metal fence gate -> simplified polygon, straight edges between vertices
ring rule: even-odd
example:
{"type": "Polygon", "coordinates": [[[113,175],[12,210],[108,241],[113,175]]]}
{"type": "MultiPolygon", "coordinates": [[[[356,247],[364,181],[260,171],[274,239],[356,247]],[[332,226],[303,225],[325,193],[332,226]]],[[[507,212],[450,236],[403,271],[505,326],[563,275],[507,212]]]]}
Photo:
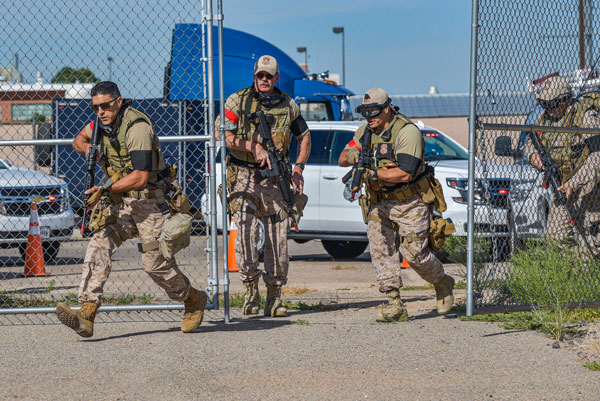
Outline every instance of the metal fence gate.
{"type": "Polygon", "coordinates": [[[600,220],[599,174],[600,104],[600,2],[595,0],[511,0],[507,1],[475,0],[473,6],[471,73],[470,153],[470,178],[457,184],[469,195],[469,218],[468,263],[469,273],[467,313],[471,313],[473,306],[481,311],[494,307],[507,308],[539,303],[537,291],[541,288],[556,297],[555,301],[582,305],[600,302],[599,224],[600,220]]]}
{"type": "MultiPolygon", "coordinates": [[[[207,204],[217,198],[214,182],[216,147],[214,132],[213,35],[212,0],[175,0],[167,2],[107,1],[100,5],[84,2],[57,1],[51,4],[22,0],[0,4],[0,314],[15,313],[52,312],[57,301],[76,303],[83,259],[90,238],[79,230],[84,198],[85,158],[74,152],[70,144],[83,127],[93,120],[90,91],[95,83],[107,80],[117,83],[124,98],[132,99],[133,106],[149,116],[159,137],[166,164],[177,164],[180,183],[190,198],[194,223],[191,245],[176,255],[178,265],[195,287],[208,290],[213,308],[218,308],[219,284],[228,283],[218,278],[216,224],[216,220],[207,215],[207,204]],[[25,265],[32,201],[36,202],[45,265],[42,270],[25,265]]],[[[171,303],[165,293],[144,273],[136,240],[127,240],[114,254],[112,272],[105,288],[102,311],[182,309],[182,305],[171,303]]],[[[97,165],[97,178],[103,175],[97,165]]]]}

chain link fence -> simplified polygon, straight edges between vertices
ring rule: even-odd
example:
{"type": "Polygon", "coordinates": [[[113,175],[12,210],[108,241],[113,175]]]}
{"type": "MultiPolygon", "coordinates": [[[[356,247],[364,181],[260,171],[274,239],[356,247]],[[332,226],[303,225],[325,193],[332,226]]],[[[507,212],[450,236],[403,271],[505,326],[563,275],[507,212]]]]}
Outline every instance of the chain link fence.
{"type": "MultiPolygon", "coordinates": [[[[209,229],[202,214],[208,191],[209,131],[209,89],[207,31],[212,28],[212,21],[207,25],[207,0],[175,0],[167,2],[107,1],[100,5],[83,2],[58,1],[50,4],[22,0],[0,4],[0,312],[31,312],[34,307],[46,312],[59,301],[76,301],[83,260],[90,236],[79,231],[84,202],[85,158],[72,150],[71,141],[96,116],[91,109],[90,89],[98,82],[108,80],[117,83],[124,98],[133,100],[132,106],[149,116],[160,139],[165,162],[178,166],[178,181],[189,196],[194,218],[194,229],[190,246],[177,254],[178,265],[196,288],[207,288],[213,296],[217,290],[210,252],[216,242],[209,237],[217,232],[209,229]],[[28,240],[28,234],[38,229],[29,226],[32,201],[36,202],[44,265],[37,265],[37,243],[28,240]]],[[[125,242],[114,254],[112,272],[105,288],[103,305],[107,308],[177,308],[143,270],[136,238],[125,242]]],[[[97,165],[96,182],[103,176],[97,165]]]]}
{"type": "MultiPolygon", "coordinates": [[[[475,112],[475,153],[473,192],[473,300],[476,308],[523,306],[542,302],[537,289],[545,289],[555,302],[581,305],[600,302],[600,196],[600,165],[599,161],[600,109],[600,2],[593,0],[562,0],[550,2],[541,0],[506,1],[476,0],[478,24],[476,43],[475,112]]],[[[457,180],[457,190],[468,191],[468,181],[457,180]]]]}

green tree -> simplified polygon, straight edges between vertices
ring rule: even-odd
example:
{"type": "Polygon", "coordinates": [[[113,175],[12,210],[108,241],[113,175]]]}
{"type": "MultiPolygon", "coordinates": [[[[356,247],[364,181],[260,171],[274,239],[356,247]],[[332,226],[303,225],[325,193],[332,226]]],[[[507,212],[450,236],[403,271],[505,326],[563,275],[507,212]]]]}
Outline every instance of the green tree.
{"type": "Polygon", "coordinates": [[[97,83],[101,81],[87,68],[81,68],[76,70],[70,67],[64,67],[58,71],[56,75],[51,79],[51,83],[77,83],[75,82],[84,83],[97,83]]]}

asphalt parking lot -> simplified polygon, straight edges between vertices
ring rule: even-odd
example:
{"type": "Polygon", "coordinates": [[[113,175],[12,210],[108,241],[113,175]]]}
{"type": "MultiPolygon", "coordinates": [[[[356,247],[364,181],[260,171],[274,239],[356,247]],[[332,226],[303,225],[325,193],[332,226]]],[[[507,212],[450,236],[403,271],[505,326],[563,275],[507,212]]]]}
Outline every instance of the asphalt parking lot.
{"type": "MultiPolygon", "coordinates": [[[[204,324],[195,332],[186,336],[179,331],[181,312],[99,313],[93,338],[83,339],[57,323],[52,315],[0,316],[3,334],[0,343],[4,358],[0,368],[4,384],[0,389],[0,399],[52,400],[59,399],[88,400],[133,400],[231,399],[324,400],[392,399],[403,400],[585,400],[598,399],[600,380],[598,373],[582,367],[576,353],[564,347],[554,349],[550,339],[536,332],[504,330],[495,323],[460,322],[454,313],[441,318],[434,311],[433,290],[419,290],[402,292],[412,318],[409,323],[383,324],[373,322],[377,306],[384,300],[374,285],[375,281],[368,253],[352,261],[333,261],[315,240],[305,244],[290,243],[291,264],[286,299],[344,306],[309,310],[292,310],[287,318],[242,317],[239,309],[232,309],[232,323],[223,323],[223,310],[207,311],[204,324]]],[[[403,271],[405,286],[423,283],[411,269],[403,271]]],[[[131,266],[126,274],[133,283],[144,278],[143,271],[131,266]]],[[[126,251],[116,255],[118,269],[132,263],[126,251]]],[[[236,273],[231,273],[231,293],[242,290],[236,273]]],[[[458,271],[456,265],[447,265],[448,271],[458,271]]],[[[74,252],[65,246],[64,255],[74,252]]]]}

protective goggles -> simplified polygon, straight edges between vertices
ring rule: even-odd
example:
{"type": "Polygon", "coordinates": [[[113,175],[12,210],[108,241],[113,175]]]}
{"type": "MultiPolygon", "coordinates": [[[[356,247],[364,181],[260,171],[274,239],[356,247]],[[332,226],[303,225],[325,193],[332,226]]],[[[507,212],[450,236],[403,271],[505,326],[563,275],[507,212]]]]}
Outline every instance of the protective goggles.
{"type": "Polygon", "coordinates": [[[368,104],[362,104],[356,107],[355,111],[360,114],[365,118],[370,118],[375,117],[381,113],[390,103],[390,98],[383,104],[372,103],[368,104]]]}
{"type": "Polygon", "coordinates": [[[542,100],[538,100],[538,102],[543,109],[546,110],[552,110],[564,103],[570,101],[570,95],[566,95],[559,98],[556,98],[549,101],[542,100]]]}

